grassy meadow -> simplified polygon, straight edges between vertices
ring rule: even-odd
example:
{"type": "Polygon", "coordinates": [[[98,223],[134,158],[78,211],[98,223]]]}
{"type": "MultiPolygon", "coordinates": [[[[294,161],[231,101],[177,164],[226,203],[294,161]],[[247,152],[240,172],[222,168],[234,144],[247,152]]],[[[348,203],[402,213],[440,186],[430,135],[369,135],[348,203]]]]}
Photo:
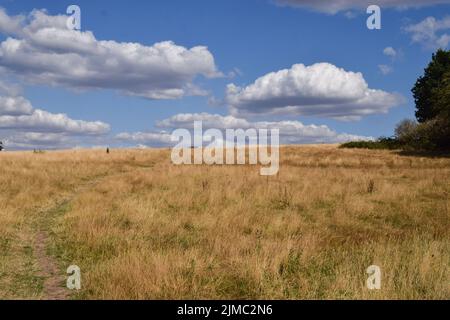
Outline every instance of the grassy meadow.
{"type": "Polygon", "coordinates": [[[242,166],[172,165],[169,150],[112,150],[109,155],[103,150],[76,150],[39,153],[27,152],[0,152],[0,299],[341,299],[450,299],[450,158],[400,155],[394,151],[350,149],[341,149],[333,145],[282,147],[279,175],[267,177],[259,176],[259,166],[242,166]],[[65,290],[66,268],[73,264],[81,267],[82,289],[78,291],[65,290]],[[366,268],[373,264],[380,266],[382,273],[381,290],[368,290],[366,268]]]}

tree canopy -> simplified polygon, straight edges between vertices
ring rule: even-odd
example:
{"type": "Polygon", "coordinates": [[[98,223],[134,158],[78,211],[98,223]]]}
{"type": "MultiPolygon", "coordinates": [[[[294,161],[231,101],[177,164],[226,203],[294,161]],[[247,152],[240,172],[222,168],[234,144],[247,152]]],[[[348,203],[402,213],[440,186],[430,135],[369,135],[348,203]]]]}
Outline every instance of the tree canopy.
{"type": "Polygon", "coordinates": [[[412,90],[416,106],[416,118],[421,123],[435,118],[442,112],[446,110],[448,111],[450,100],[449,90],[450,80],[450,51],[440,49],[432,55],[432,60],[424,71],[424,76],[419,77],[412,90]]]}

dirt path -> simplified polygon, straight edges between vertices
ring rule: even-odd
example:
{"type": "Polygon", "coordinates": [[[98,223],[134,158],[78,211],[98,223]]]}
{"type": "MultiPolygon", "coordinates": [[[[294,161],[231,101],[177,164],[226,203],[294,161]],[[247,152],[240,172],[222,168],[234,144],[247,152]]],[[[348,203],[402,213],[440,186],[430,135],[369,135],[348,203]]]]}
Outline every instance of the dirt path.
{"type": "Polygon", "coordinates": [[[71,202],[81,193],[95,187],[99,183],[105,179],[123,173],[123,172],[114,174],[95,177],[83,183],[79,186],[70,194],[58,202],[56,205],[44,210],[39,213],[39,220],[36,224],[36,228],[34,246],[34,255],[40,271],[38,276],[44,278],[41,299],[46,300],[66,300],[70,298],[71,292],[66,286],[67,274],[60,267],[56,258],[49,254],[47,250],[51,239],[50,232],[53,224],[58,217],[65,214],[69,207],[71,202]]]}
{"type": "Polygon", "coordinates": [[[39,215],[39,220],[36,224],[36,228],[34,246],[34,255],[40,271],[38,276],[44,278],[41,299],[46,300],[65,300],[70,298],[72,292],[66,286],[67,274],[60,267],[56,258],[49,254],[47,251],[51,238],[50,234],[52,225],[58,217],[65,214],[69,207],[71,202],[80,194],[93,188],[106,179],[112,179],[118,176],[137,170],[147,170],[152,167],[146,167],[134,166],[131,169],[111,174],[107,174],[95,177],[81,184],[71,193],[58,202],[55,206],[49,208],[41,211],[39,215]]]}
{"type": "Polygon", "coordinates": [[[64,215],[69,208],[70,204],[77,195],[94,187],[105,179],[125,173],[123,172],[113,174],[97,176],[81,184],[72,192],[61,200],[58,201],[55,206],[42,210],[38,215],[38,220],[36,223],[33,250],[38,267],[40,271],[39,276],[44,278],[42,292],[42,300],[66,300],[70,298],[71,292],[66,286],[67,277],[66,270],[61,270],[55,257],[49,254],[47,250],[51,240],[50,234],[52,225],[59,216],[64,215]]]}
{"type": "MultiPolygon", "coordinates": [[[[38,276],[43,278],[41,298],[43,300],[66,300],[70,298],[71,290],[66,288],[66,283],[67,276],[58,263],[57,259],[47,252],[51,241],[51,235],[50,237],[51,228],[58,216],[65,213],[70,203],[81,190],[75,190],[71,195],[58,202],[55,206],[49,208],[41,211],[35,226],[35,232],[33,248],[34,255],[39,271],[38,276]]],[[[84,184],[82,189],[85,189],[84,184]]]]}
{"type": "Polygon", "coordinates": [[[70,291],[64,287],[65,277],[61,272],[55,259],[46,253],[46,249],[49,238],[47,233],[41,231],[36,235],[35,254],[39,267],[41,271],[39,275],[44,278],[43,287],[43,300],[64,300],[68,299],[70,295],[70,291]]]}

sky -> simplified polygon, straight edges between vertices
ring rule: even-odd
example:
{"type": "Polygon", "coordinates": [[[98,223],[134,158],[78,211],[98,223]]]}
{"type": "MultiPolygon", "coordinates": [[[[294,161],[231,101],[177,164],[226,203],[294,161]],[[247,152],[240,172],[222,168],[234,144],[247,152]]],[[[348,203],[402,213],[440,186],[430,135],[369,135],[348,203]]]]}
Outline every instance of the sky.
{"type": "Polygon", "coordinates": [[[50,149],[88,147],[155,147],[171,145],[170,134],[176,128],[192,128],[194,120],[202,120],[204,128],[279,128],[281,143],[335,143],[393,135],[396,123],[405,118],[414,118],[414,102],[410,91],[437,48],[447,49],[450,42],[450,0],[334,1],[290,0],[234,0],[102,1],[98,0],[78,1],[31,1],[1,0],[0,5],[0,138],[7,150],[24,149],[50,149]],[[365,11],[370,4],[378,4],[381,9],[381,29],[368,30],[366,21],[370,15],[365,11]],[[76,4],[81,10],[81,31],[67,28],[67,7],[76,4]]]}

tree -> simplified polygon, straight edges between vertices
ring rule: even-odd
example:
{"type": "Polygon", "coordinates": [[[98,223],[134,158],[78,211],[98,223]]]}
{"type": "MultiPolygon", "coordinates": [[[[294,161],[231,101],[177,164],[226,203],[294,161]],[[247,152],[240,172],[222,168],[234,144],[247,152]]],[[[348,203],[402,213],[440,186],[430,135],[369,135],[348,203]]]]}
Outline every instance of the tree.
{"type": "Polygon", "coordinates": [[[449,69],[443,76],[439,87],[436,87],[433,91],[433,95],[432,102],[435,107],[439,112],[438,116],[443,118],[450,119],[450,66],[449,69]]]}
{"type": "Polygon", "coordinates": [[[450,68],[444,75],[440,86],[433,90],[434,97],[433,98],[433,103],[438,111],[438,115],[433,119],[433,126],[431,140],[436,149],[445,150],[450,150],[450,68]]]}
{"type": "Polygon", "coordinates": [[[412,141],[416,139],[416,132],[418,124],[415,120],[407,119],[405,119],[398,123],[395,129],[395,136],[398,141],[404,144],[410,143],[412,141]]]}
{"type": "Polygon", "coordinates": [[[436,91],[440,91],[444,85],[445,87],[444,79],[444,75],[450,71],[450,51],[440,49],[432,55],[432,60],[424,71],[424,76],[419,77],[412,90],[416,106],[416,117],[419,122],[422,123],[428,120],[433,120],[442,110],[440,109],[446,106],[444,105],[437,103],[436,98],[436,91]]]}

